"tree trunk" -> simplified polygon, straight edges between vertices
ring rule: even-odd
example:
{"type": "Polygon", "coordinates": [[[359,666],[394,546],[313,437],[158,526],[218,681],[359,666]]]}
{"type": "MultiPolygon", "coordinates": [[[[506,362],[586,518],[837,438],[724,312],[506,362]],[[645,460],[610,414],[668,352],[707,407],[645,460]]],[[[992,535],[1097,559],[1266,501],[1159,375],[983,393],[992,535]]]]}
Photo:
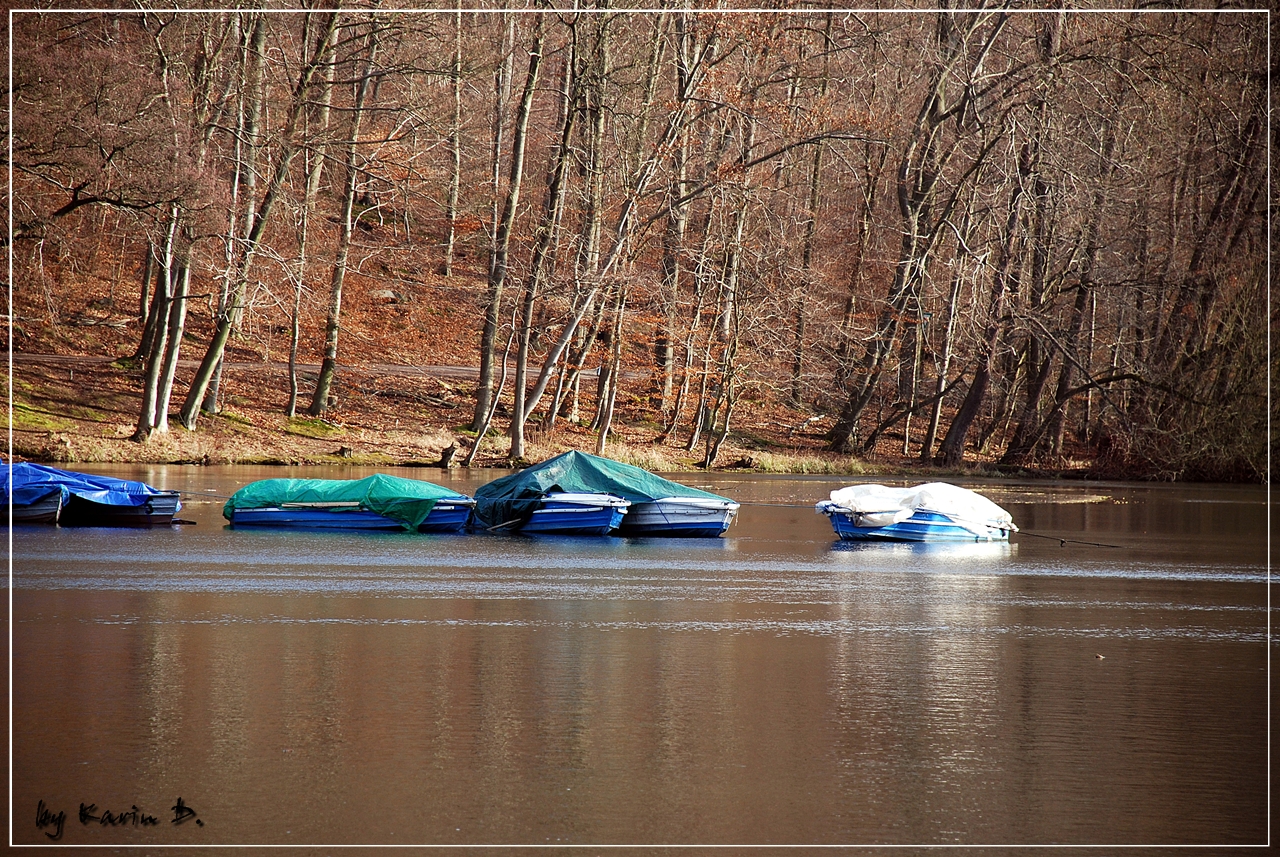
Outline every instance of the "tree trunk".
{"type": "Polygon", "coordinates": [[[168,431],[168,413],[184,330],[190,277],[190,248],[187,246],[174,274],[173,292],[168,314],[167,345],[165,358],[159,379],[154,422],[154,431],[164,433],[168,431]]]}
{"type": "Polygon", "coordinates": [[[374,80],[373,72],[378,48],[376,21],[371,21],[367,44],[367,52],[354,97],[344,160],[346,174],[340,213],[338,244],[331,276],[329,308],[326,323],[325,346],[318,378],[308,413],[314,417],[321,416],[327,410],[336,369],[343,291],[355,218],[354,209],[359,173],[357,161],[359,141],[366,101],[374,80]]]}
{"type": "MultiPolygon", "coordinates": [[[[1085,228],[1083,257],[1080,264],[1080,275],[1065,345],[1073,351],[1079,351],[1080,338],[1095,281],[1098,254],[1101,248],[1099,239],[1104,209],[1108,199],[1108,185],[1115,169],[1113,158],[1116,141],[1114,121],[1109,116],[1104,124],[1099,161],[1098,181],[1093,196],[1091,211],[1085,228]]],[[[1074,384],[1076,365],[1072,359],[1063,359],[1055,395],[1055,402],[1062,404],[1052,414],[1049,429],[1049,441],[1052,454],[1061,456],[1065,439],[1066,417],[1069,404],[1066,399],[1074,384]]]]}
{"type": "Polygon", "coordinates": [[[298,264],[290,320],[290,341],[288,367],[289,393],[285,413],[290,420],[296,416],[300,388],[297,368],[301,334],[301,320],[302,298],[306,283],[311,224],[315,211],[315,202],[319,193],[328,147],[322,140],[329,128],[335,63],[326,63],[322,76],[323,91],[315,108],[314,124],[310,115],[306,115],[304,131],[306,138],[315,142],[304,152],[304,185],[299,228],[298,264]]]}
{"type": "MultiPolygon", "coordinates": [[[[790,400],[793,407],[800,408],[804,406],[803,381],[806,342],[806,292],[812,285],[812,270],[817,228],[817,220],[821,197],[821,189],[824,143],[820,141],[813,145],[810,167],[808,194],[803,232],[801,262],[801,292],[793,298],[794,318],[793,363],[792,361],[790,400]]],[[[827,11],[822,45],[823,67],[818,97],[820,102],[825,101],[830,81],[830,62],[831,36],[834,13],[827,11]]]]}
{"type": "Polygon", "coordinates": [[[452,277],[461,179],[462,76],[462,10],[455,12],[454,50],[450,74],[453,105],[453,110],[449,141],[451,171],[446,206],[446,230],[443,257],[440,272],[443,277],[452,277]]]}
{"type": "MultiPolygon", "coordinates": [[[[920,450],[919,457],[922,462],[932,460],[934,445],[939,427],[953,352],[956,320],[958,309],[959,296],[962,283],[962,268],[957,265],[952,277],[949,299],[947,305],[947,321],[944,333],[943,351],[935,385],[935,398],[930,413],[930,419],[920,450]]],[[[971,210],[965,210],[961,231],[962,238],[967,244],[970,233],[971,219],[971,210]]]]}
{"type": "Polygon", "coordinates": [[[596,455],[603,455],[612,425],[618,386],[622,370],[622,347],[623,333],[622,324],[624,316],[627,296],[625,286],[620,286],[614,306],[611,348],[611,355],[608,364],[608,375],[598,400],[596,455]]]}
{"type": "Polygon", "coordinates": [[[147,356],[140,412],[132,440],[144,443],[150,436],[155,426],[156,405],[160,391],[160,380],[169,325],[162,320],[168,317],[176,266],[175,245],[178,226],[177,205],[170,207],[169,223],[164,246],[158,265],[158,276],[153,303],[153,313],[156,318],[156,331],[147,356]]]}
{"type": "MultiPolygon", "coordinates": [[[[234,248],[252,229],[252,213],[251,202],[256,196],[259,154],[262,148],[261,125],[265,93],[263,87],[266,41],[266,14],[253,12],[253,28],[246,33],[241,65],[242,73],[241,105],[237,112],[238,132],[236,136],[236,174],[233,184],[231,209],[228,226],[228,255],[234,256],[234,248]],[[241,212],[240,199],[251,201],[241,212]]],[[[233,300],[230,280],[234,265],[228,264],[219,301],[218,313],[230,315],[234,327],[239,328],[243,309],[233,300]]],[[[220,358],[201,404],[203,412],[217,413],[223,362],[220,358]]]]}
{"type": "Polygon", "coordinates": [[[142,327],[142,335],[137,349],[133,355],[133,359],[144,359],[148,350],[148,341],[154,334],[154,317],[152,313],[152,302],[151,288],[155,279],[157,265],[155,255],[154,243],[149,239],[147,243],[144,265],[144,270],[141,282],[138,319],[142,327]]]}
{"type": "Polygon", "coordinates": [[[142,290],[143,294],[151,292],[146,312],[142,335],[133,358],[144,362],[148,361],[155,350],[158,338],[164,327],[166,292],[162,260],[158,259],[154,242],[149,240],[145,273],[146,282],[142,290]]]}
{"type": "Polygon", "coordinates": [[[544,209],[531,262],[531,267],[523,292],[517,336],[518,342],[514,382],[514,402],[509,434],[511,442],[509,457],[514,460],[523,459],[525,452],[525,428],[530,412],[526,407],[526,381],[533,324],[534,305],[543,282],[554,262],[556,241],[567,188],[567,176],[577,113],[577,82],[574,69],[576,61],[576,33],[564,66],[561,95],[560,140],[550,168],[544,209]]]}
{"type": "MultiPolygon", "coordinates": [[[[334,34],[339,13],[335,11],[327,14],[311,58],[304,64],[294,91],[281,148],[272,177],[256,209],[252,225],[236,264],[232,303],[237,307],[242,304],[254,260],[268,221],[288,174],[291,163],[299,148],[296,133],[308,101],[314,78],[328,52],[334,34]]],[[[195,430],[201,405],[215,369],[220,362],[234,322],[233,314],[224,311],[218,318],[212,338],[194,378],[180,415],[180,421],[185,428],[195,430]]]]}
{"type": "MultiPolygon", "coordinates": [[[[495,80],[496,97],[493,142],[493,166],[492,185],[494,194],[493,233],[490,255],[488,284],[489,296],[482,329],[479,360],[479,379],[472,425],[478,431],[490,409],[492,394],[495,350],[506,276],[510,237],[519,199],[524,163],[525,142],[529,113],[542,57],[543,14],[534,15],[534,28],[525,85],[515,121],[507,194],[500,207],[498,201],[502,144],[505,124],[503,115],[512,77],[511,54],[499,66],[495,80]]],[[[510,16],[503,49],[513,40],[515,16],[510,16]]]]}
{"type": "Polygon", "coordinates": [[[496,411],[507,380],[508,371],[507,366],[507,361],[515,336],[515,321],[513,317],[509,335],[502,355],[500,377],[498,386],[492,397],[489,409],[485,414],[477,431],[475,441],[464,461],[464,466],[470,467],[477,455],[491,424],[496,411]]]}
{"type": "Polygon", "coordinates": [[[1003,319],[1006,293],[1011,290],[1016,291],[1015,261],[1020,243],[1022,201],[1026,182],[1032,170],[1030,147],[1024,149],[1017,182],[1011,190],[1004,232],[993,275],[986,325],[977,367],[965,397],[945,436],[938,453],[938,462],[953,468],[963,461],[966,437],[973,422],[980,411],[987,391],[996,350],[1001,334],[1008,323],[1003,319]]]}

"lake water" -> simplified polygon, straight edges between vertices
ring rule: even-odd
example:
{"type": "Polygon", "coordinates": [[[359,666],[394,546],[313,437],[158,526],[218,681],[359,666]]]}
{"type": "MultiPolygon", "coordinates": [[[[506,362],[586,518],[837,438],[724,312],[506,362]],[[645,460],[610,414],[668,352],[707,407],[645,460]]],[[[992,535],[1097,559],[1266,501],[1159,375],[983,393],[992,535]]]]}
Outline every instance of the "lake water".
{"type": "MultiPolygon", "coordinates": [[[[1023,531],[1010,544],[938,546],[840,544],[814,507],[841,479],[685,474],[681,480],[743,501],[741,516],[722,540],[650,540],[231,531],[223,526],[220,497],[255,479],[285,475],[364,476],[370,469],[167,467],[93,468],[188,493],[181,516],[195,524],[147,531],[21,527],[12,532],[12,842],[42,844],[72,845],[238,844],[805,845],[1259,845],[1268,842],[1268,497],[1262,487],[1054,483],[969,484],[1009,510],[1023,531]]],[[[386,470],[471,492],[495,471],[386,470]]]]}

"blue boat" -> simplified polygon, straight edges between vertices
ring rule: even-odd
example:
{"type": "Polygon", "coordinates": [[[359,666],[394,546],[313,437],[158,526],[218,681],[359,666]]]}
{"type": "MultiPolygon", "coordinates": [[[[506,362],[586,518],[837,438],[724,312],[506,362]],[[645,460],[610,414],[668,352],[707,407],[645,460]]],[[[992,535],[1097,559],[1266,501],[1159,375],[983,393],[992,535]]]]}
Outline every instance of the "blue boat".
{"type": "Polygon", "coordinates": [[[14,524],[57,524],[63,506],[63,495],[60,490],[54,489],[28,502],[19,502],[15,497],[10,506],[11,517],[14,524]]]}
{"type": "MultiPolygon", "coordinates": [[[[257,527],[280,528],[393,531],[404,531],[404,522],[355,506],[339,505],[331,507],[286,504],[282,506],[239,509],[233,509],[228,523],[234,528],[257,527]]],[[[454,501],[437,503],[417,528],[417,532],[428,533],[460,532],[465,529],[470,519],[475,500],[461,497],[454,501]]]]}
{"type": "Polygon", "coordinates": [[[1007,541],[1016,528],[1008,512],[979,494],[948,483],[930,483],[907,488],[894,488],[873,484],[851,486],[831,492],[831,498],[815,505],[818,512],[827,515],[837,536],[842,540],[863,541],[950,542],[1007,541]]]}
{"type": "Polygon", "coordinates": [[[552,492],[542,498],[538,507],[532,510],[528,519],[522,523],[518,531],[528,534],[588,535],[608,535],[619,528],[630,504],[628,500],[606,493],[562,492],[552,492]]]}
{"type": "Polygon", "coordinates": [[[458,495],[438,501],[426,518],[417,527],[419,533],[443,533],[460,532],[466,529],[471,522],[476,501],[469,496],[458,495]]]}
{"type": "Polygon", "coordinates": [[[360,531],[404,531],[430,533],[460,532],[469,524],[475,499],[429,482],[379,474],[357,480],[297,479],[288,478],[261,480],[242,487],[224,505],[223,514],[232,528],[258,527],[360,531]]]}
{"type": "Polygon", "coordinates": [[[723,497],[673,482],[631,465],[572,450],[482,486],[476,491],[478,524],[487,529],[537,533],[612,534],[627,536],[679,536],[716,537],[723,534],[736,515],[740,504],[723,497]],[[598,521],[586,522],[593,508],[598,521]]]}
{"type": "Polygon", "coordinates": [[[633,502],[620,527],[620,534],[628,536],[696,537],[713,538],[723,535],[736,516],[740,504],[725,498],[711,496],[707,497],[664,497],[647,501],[633,502]]]}
{"type": "Polygon", "coordinates": [[[14,523],[55,524],[63,526],[116,527],[148,527],[169,525],[181,507],[179,492],[159,490],[143,482],[64,470],[34,463],[18,462],[6,470],[5,497],[14,523]]]}

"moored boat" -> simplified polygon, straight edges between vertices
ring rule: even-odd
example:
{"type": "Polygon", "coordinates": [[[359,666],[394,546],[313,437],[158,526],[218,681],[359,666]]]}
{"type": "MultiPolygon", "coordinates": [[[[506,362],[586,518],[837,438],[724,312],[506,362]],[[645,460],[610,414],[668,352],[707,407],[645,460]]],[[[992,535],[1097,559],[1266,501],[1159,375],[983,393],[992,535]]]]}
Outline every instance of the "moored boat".
{"type": "Polygon", "coordinates": [[[543,497],[538,507],[532,510],[528,519],[519,527],[521,533],[532,534],[587,535],[608,535],[618,529],[630,505],[628,500],[606,493],[566,492],[552,492],[543,497]]]}
{"type": "Polygon", "coordinates": [[[271,528],[429,532],[459,532],[468,525],[475,499],[430,482],[380,474],[356,480],[306,479],[278,478],[258,481],[242,487],[224,504],[223,515],[232,528],[266,527],[271,528]]]}
{"type": "Polygon", "coordinates": [[[833,491],[829,499],[818,503],[815,510],[829,517],[835,533],[843,540],[932,542],[937,541],[1006,541],[1017,528],[1008,512],[978,493],[947,483],[929,483],[911,487],[897,488],[875,484],[855,485],[833,491]]]}
{"type": "Polygon", "coordinates": [[[54,489],[27,502],[20,502],[17,497],[13,498],[10,506],[12,522],[16,524],[56,524],[61,512],[63,500],[62,491],[54,489]]]}
{"type": "Polygon", "coordinates": [[[14,523],[58,524],[63,526],[102,527],[149,527],[170,525],[181,506],[179,492],[157,489],[143,482],[64,470],[34,463],[13,463],[6,474],[5,493],[14,523]]]}
{"type": "Polygon", "coordinates": [[[729,499],[668,480],[631,465],[572,450],[483,486],[476,491],[478,524],[486,529],[525,532],[561,532],[580,533],[589,531],[572,523],[585,512],[565,510],[565,494],[575,498],[609,496],[615,507],[623,512],[605,533],[633,536],[720,536],[735,517],[739,505],[729,499]]]}
{"type": "Polygon", "coordinates": [[[141,528],[170,525],[181,506],[178,492],[159,492],[152,495],[142,496],[137,503],[105,501],[74,493],[68,498],[61,511],[58,522],[63,527],[132,527],[141,528]]]}
{"type": "Polygon", "coordinates": [[[623,536],[663,536],[718,537],[726,531],[736,516],[741,505],[726,498],[710,497],[664,497],[658,499],[633,503],[624,518],[620,530],[623,536]]]}
{"type": "Polygon", "coordinates": [[[461,532],[468,527],[472,519],[476,501],[471,497],[463,495],[443,498],[434,505],[428,515],[417,527],[419,533],[442,533],[461,532]]]}

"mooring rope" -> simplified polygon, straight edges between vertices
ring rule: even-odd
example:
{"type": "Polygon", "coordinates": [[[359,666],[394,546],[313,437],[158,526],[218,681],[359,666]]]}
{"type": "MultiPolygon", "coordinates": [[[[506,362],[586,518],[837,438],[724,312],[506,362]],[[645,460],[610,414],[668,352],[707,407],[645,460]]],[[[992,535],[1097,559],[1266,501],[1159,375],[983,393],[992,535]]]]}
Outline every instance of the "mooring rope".
{"type": "Polygon", "coordinates": [[[1049,540],[1060,541],[1060,546],[1064,546],[1068,543],[1099,547],[1121,549],[1123,546],[1111,544],[1079,540],[1041,534],[1022,530],[1018,530],[1018,535],[1040,538],[1049,540]]]}

